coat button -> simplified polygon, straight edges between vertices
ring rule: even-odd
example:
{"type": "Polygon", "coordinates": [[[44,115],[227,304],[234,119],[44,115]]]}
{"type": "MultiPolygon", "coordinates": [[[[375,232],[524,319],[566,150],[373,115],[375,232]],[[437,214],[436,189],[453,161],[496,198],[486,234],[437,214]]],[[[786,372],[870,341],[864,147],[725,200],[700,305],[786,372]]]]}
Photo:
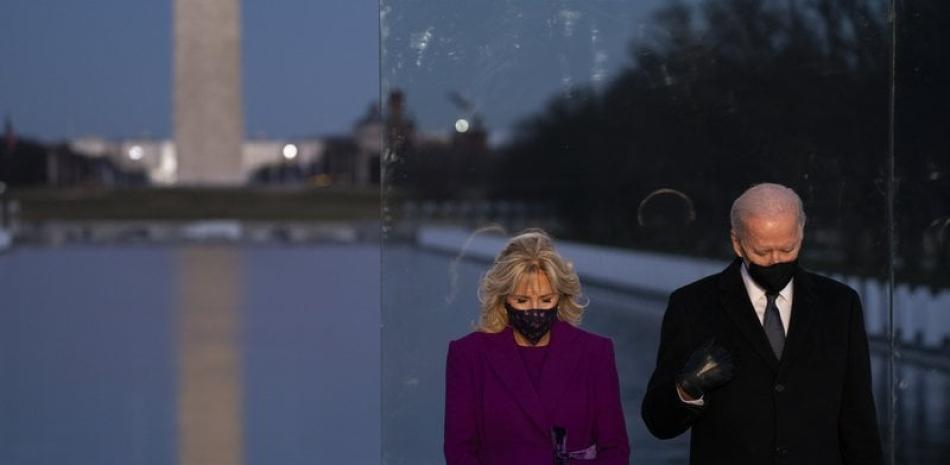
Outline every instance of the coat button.
{"type": "Polygon", "coordinates": [[[784,385],[780,384],[776,384],[774,388],[775,391],[780,393],[784,391],[785,389],[784,385]]]}

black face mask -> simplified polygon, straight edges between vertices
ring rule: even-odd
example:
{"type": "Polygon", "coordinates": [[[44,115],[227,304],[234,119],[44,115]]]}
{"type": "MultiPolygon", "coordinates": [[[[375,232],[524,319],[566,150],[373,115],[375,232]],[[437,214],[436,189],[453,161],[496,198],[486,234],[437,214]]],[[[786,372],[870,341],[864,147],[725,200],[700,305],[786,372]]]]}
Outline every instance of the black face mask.
{"type": "Polygon", "coordinates": [[[747,269],[752,279],[768,293],[778,293],[788,284],[793,277],[798,267],[798,258],[789,262],[778,263],[768,266],[761,266],[746,260],[747,269]]]}
{"type": "Polygon", "coordinates": [[[520,310],[514,308],[506,302],[505,306],[507,313],[509,324],[517,331],[533,346],[537,344],[543,336],[549,332],[554,323],[557,319],[557,308],[520,310]]]}

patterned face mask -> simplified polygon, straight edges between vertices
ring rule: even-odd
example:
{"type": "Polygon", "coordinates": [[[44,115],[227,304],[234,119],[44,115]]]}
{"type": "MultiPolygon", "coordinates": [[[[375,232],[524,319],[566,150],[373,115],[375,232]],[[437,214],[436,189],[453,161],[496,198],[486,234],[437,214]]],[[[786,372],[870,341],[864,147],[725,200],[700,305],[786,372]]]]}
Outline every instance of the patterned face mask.
{"type": "Polygon", "coordinates": [[[510,325],[517,331],[532,345],[536,345],[544,335],[548,333],[557,319],[557,308],[545,309],[537,309],[519,310],[514,308],[506,302],[505,307],[510,325]]]}

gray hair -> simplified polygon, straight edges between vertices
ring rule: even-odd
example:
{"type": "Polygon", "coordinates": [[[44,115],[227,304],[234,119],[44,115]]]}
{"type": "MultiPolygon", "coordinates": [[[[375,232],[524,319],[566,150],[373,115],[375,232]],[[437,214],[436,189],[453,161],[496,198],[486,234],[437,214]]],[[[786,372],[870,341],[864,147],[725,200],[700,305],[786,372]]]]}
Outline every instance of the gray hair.
{"type": "Polygon", "coordinates": [[[804,228],[806,221],[806,217],[801,199],[792,189],[782,185],[773,183],[763,183],[752,186],[748,189],[735,200],[731,208],[730,219],[733,233],[740,237],[745,233],[744,219],[750,216],[777,216],[787,214],[796,214],[799,227],[804,228]]]}

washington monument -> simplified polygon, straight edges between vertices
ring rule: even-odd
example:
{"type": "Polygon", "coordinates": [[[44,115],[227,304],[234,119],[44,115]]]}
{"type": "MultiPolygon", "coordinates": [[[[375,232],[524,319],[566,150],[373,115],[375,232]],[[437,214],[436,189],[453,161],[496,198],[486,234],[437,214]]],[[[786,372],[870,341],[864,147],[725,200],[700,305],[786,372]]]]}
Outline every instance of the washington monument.
{"type": "MultiPolygon", "coordinates": [[[[182,465],[240,465],[244,463],[241,364],[238,336],[240,329],[238,296],[240,279],[234,270],[241,269],[232,250],[186,249],[181,255],[180,286],[177,319],[178,369],[178,463],[182,465]]],[[[177,157],[177,182],[186,185],[235,185],[241,183],[241,153],[243,138],[243,117],[241,97],[240,0],[174,0],[174,126],[177,157]]]]}
{"type": "Polygon", "coordinates": [[[177,155],[177,182],[186,185],[233,185],[241,183],[241,153],[243,138],[243,118],[241,90],[240,0],[174,0],[174,107],[173,124],[177,155]]]}

